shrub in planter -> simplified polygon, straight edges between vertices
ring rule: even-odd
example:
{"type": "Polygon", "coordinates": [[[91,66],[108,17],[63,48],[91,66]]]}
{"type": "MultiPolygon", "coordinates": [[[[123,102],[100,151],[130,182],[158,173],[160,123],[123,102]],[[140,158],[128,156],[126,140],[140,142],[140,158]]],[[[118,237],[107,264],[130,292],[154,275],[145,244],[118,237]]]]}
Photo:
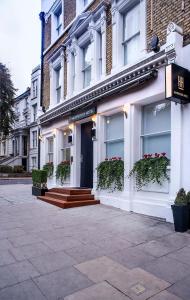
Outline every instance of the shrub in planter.
{"type": "Polygon", "coordinates": [[[5,165],[0,165],[0,173],[12,173],[13,172],[13,168],[11,166],[5,165]]]}
{"type": "Polygon", "coordinates": [[[58,180],[59,178],[62,184],[63,184],[66,179],[70,176],[70,161],[65,161],[61,162],[57,167],[56,172],[56,177],[58,180]]]}
{"type": "Polygon", "coordinates": [[[137,190],[140,190],[142,187],[147,185],[151,183],[157,183],[161,185],[164,180],[169,180],[169,177],[167,173],[167,167],[169,166],[170,160],[166,157],[166,153],[160,153],[162,154],[155,153],[154,155],[152,154],[145,154],[144,157],[135,163],[133,169],[129,172],[129,177],[134,176],[135,176],[136,186],[137,190]]]}
{"type": "Polygon", "coordinates": [[[16,173],[23,173],[24,171],[24,167],[21,165],[15,165],[13,168],[13,172],[16,173]]]}
{"type": "Polygon", "coordinates": [[[189,191],[186,196],[187,203],[189,212],[189,224],[188,228],[190,229],[190,191],[189,191]]]}
{"type": "Polygon", "coordinates": [[[174,205],[171,206],[173,214],[175,231],[178,232],[184,232],[188,230],[189,220],[189,209],[187,203],[187,198],[185,190],[182,187],[178,192],[175,200],[174,205]]]}
{"type": "Polygon", "coordinates": [[[54,167],[53,162],[48,162],[50,163],[46,163],[43,167],[43,171],[44,169],[47,173],[47,177],[51,177],[53,175],[54,167]]]}
{"type": "Polygon", "coordinates": [[[98,165],[97,170],[97,189],[107,189],[112,191],[116,190],[121,191],[123,190],[124,178],[124,164],[123,160],[119,157],[114,157],[110,159],[106,159],[98,165]]]}
{"type": "Polygon", "coordinates": [[[47,186],[47,172],[44,170],[33,170],[32,173],[32,179],[33,185],[32,190],[32,194],[36,196],[42,196],[46,194],[44,193],[48,191],[47,186]]]}

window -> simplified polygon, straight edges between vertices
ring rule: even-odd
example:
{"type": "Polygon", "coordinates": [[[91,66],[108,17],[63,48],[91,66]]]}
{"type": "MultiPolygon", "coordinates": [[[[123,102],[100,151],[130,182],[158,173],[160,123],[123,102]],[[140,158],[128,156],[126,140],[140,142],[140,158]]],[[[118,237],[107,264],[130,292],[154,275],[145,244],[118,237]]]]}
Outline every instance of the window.
{"type": "Polygon", "coordinates": [[[48,162],[53,162],[53,138],[48,138],[48,157],[47,155],[48,162]]]}
{"type": "Polygon", "coordinates": [[[99,55],[98,59],[99,63],[98,66],[99,64],[99,77],[101,77],[102,73],[102,35],[100,31],[98,34],[98,38],[99,46],[98,44],[99,48],[99,55]]]}
{"type": "Polygon", "coordinates": [[[106,117],[106,138],[105,142],[106,146],[106,157],[108,158],[115,157],[119,157],[124,158],[124,118],[123,113],[119,113],[108,117],[106,117]]]}
{"type": "Polygon", "coordinates": [[[140,38],[140,4],[138,4],[126,13],[123,17],[123,36],[124,56],[124,63],[125,65],[129,63],[131,63],[136,60],[139,54],[140,38]]]}
{"type": "Polygon", "coordinates": [[[89,86],[91,81],[91,45],[90,43],[85,47],[83,49],[83,71],[82,69],[83,73],[83,86],[84,88],[89,86]]]}
{"type": "Polygon", "coordinates": [[[143,107],[142,114],[142,146],[143,154],[149,154],[160,153],[165,152],[170,159],[171,147],[171,107],[169,102],[162,102],[150,104],[143,107]]]}
{"type": "Polygon", "coordinates": [[[32,84],[32,88],[33,98],[36,98],[38,93],[38,88],[37,83],[38,83],[37,79],[33,81],[32,84]]]}
{"type": "Polygon", "coordinates": [[[32,169],[36,169],[37,165],[37,158],[36,157],[32,157],[31,161],[32,159],[32,167],[31,165],[32,169]]]}
{"type": "Polygon", "coordinates": [[[60,75],[61,71],[61,67],[59,66],[56,70],[55,68],[55,73],[56,77],[55,75],[56,79],[55,77],[56,83],[56,95],[57,103],[59,103],[61,99],[61,79],[60,81],[61,76],[60,75]]]}
{"type": "Polygon", "coordinates": [[[37,131],[33,131],[32,134],[32,147],[35,148],[37,147],[37,131]]]}
{"type": "Polygon", "coordinates": [[[35,122],[37,117],[37,104],[35,104],[32,106],[33,112],[33,122],[35,122]]]}
{"type": "Polygon", "coordinates": [[[68,137],[70,133],[70,131],[69,130],[65,130],[63,133],[63,148],[61,150],[61,160],[64,161],[70,161],[70,144],[68,142],[68,137]]]}
{"type": "Polygon", "coordinates": [[[63,19],[62,10],[62,6],[60,6],[54,14],[55,14],[56,24],[56,28],[57,36],[60,36],[60,34],[62,30],[62,17],[63,19]]]}

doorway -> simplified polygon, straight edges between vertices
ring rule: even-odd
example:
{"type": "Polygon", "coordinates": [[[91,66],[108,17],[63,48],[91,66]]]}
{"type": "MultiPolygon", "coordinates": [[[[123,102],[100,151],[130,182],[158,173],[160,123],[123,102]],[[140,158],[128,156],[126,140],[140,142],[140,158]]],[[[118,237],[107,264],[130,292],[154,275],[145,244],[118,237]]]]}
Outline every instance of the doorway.
{"type": "Polygon", "coordinates": [[[81,187],[92,188],[93,186],[93,143],[91,135],[91,131],[93,126],[93,122],[89,122],[81,124],[81,174],[80,185],[81,187]]]}

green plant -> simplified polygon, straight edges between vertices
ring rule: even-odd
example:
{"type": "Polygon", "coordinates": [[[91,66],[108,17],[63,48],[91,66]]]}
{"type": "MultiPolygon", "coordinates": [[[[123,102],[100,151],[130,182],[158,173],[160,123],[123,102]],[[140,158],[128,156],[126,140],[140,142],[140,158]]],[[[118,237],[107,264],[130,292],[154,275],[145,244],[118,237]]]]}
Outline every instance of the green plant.
{"type": "Polygon", "coordinates": [[[5,165],[0,165],[0,173],[12,173],[13,172],[13,168],[11,166],[5,165]]]}
{"type": "Polygon", "coordinates": [[[176,197],[175,200],[174,204],[180,206],[186,206],[188,202],[188,199],[185,191],[184,188],[181,188],[178,192],[176,197]]]}
{"type": "Polygon", "coordinates": [[[46,163],[43,167],[43,171],[44,169],[47,173],[47,177],[51,177],[53,175],[54,167],[53,163],[52,162],[48,162],[50,163],[46,163]]]}
{"type": "Polygon", "coordinates": [[[43,189],[47,188],[47,171],[45,170],[33,170],[32,172],[32,176],[33,186],[40,188],[44,188],[43,189]]]}
{"type": "Polygon", "coordinates": [[[97,185],[97,189],[104,189],[113,190],[111,191],[117,190],[121,191],[123,190],[124,180],[124,163],[122,159],[114,157],[108,160],[109,159],[107,159],[99,164],[97,168],[97,181],[98,179],[97,185]]]}
{"type": "Polygon", "coordinates": [[[61,180],[61,184],[62,183],[67,179],[68,176],[69,178],[70,172],[70,162],[68,161],[64,161],[62,162],[57,166],[56,173],[56,178],[61,180]]]}
{"type": "Polygon", "coordinates": [[[188,191],[186,195],[187,203],[190,204],[190,191],[188,191]]]}
{"type": "Polygon", "coordinates": [[[166,157],[166,153],[160,153],[162,154],[155,153],[155,155],[149,154],[145,154],[143,159],[141,159],[135,163],[133,169],[130,171],[129,176],[130,177],[134,175],[135,177],[136,184],[137,190],[139,190],[144,186],[150,183],[157,183],[161,185],[164,180],[169,180],[169,177],[167,171],[167,167],[169,166],[170,160],[166,157]]]}
{"type": "Polygon", "coordinates": [[[23,173],[24,171],[24,167],[21,165],[15,165],[13,168],[13,172],[16,173],[23,173]]]}

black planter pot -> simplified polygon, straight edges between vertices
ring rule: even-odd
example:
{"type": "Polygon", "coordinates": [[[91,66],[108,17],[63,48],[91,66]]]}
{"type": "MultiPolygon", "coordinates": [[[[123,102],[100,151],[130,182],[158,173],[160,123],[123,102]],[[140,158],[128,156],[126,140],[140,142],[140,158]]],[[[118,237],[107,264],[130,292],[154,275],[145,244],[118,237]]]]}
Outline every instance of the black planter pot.
{"type": "Polygon", "coordinates": [[[187,208],[188,206],[189,216],[188,229],[190,229],[190,203],[188,203],[187,208]]]}
{"type": "Polygon", "coordinates": [[[176,232],[184,232],[188,230],[189,226],[189,206],[187,205],[184,206],[172,205],[172,209],[174,222],[174,227],[176,232]]]}
{"type": "Polygon", "coordinates": [[[34,186],[32,186],[32,195],[37,196],[44,196],[47,191],[48,193],[48,191],[47,187],[46,189],[42,189],[34,186]]]}

